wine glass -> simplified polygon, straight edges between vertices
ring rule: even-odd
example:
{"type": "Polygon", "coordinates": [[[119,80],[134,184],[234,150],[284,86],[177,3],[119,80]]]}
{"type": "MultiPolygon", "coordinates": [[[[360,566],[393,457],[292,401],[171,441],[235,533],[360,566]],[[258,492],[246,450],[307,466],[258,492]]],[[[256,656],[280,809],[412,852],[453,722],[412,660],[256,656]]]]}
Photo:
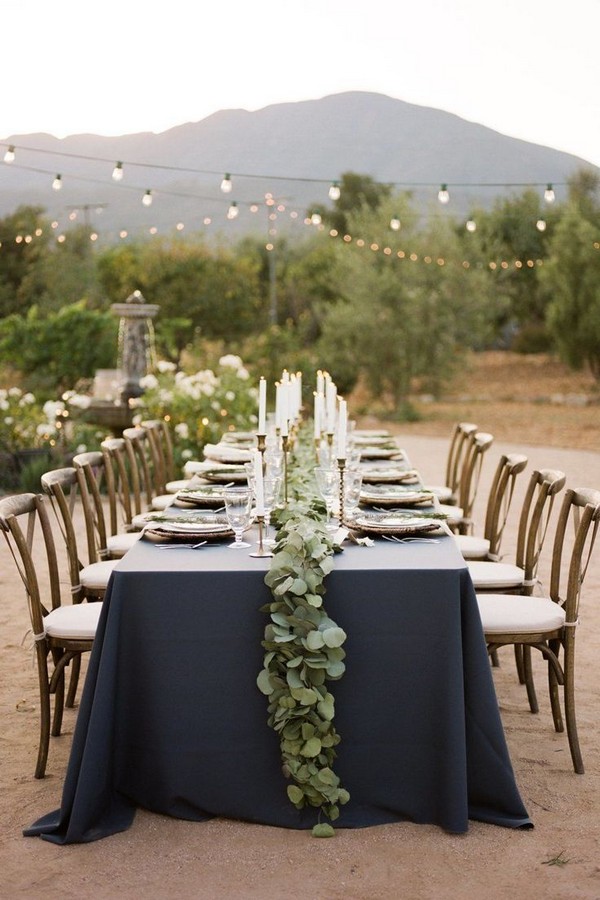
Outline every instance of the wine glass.
{"type": "Polygon", "coordinates": [[[346,469],[344,476],[344,518],[351,520],[353,519],[360,502],[360,497],[362,486],[362,472],[350,469],[346,469]]]}
{"type": "Polygon", "coordinates": [[[314,470],[318,489],[326,505],[327,511],[327,530],[334,531],[338,528],[332,521],[332,516],[338,485],[337,471],[333,468],[317,467],[314,470]]]}
{"type": "Polygon", "coordinates": [[[246,488],[235,488],[225,490],[223,495],[224,497],[227,519],[235,534],[235,541],[229,547],[235,549],[240,549],[250,547],[250,544],[242,540],[244,530],[249,526],[252,516],[252,504],[253,494],[251,490],[246,488]]]}
{"type": "Polygon", "coordinates": [[[264,543],[270,546],[274,544],[273,540],[268,538],[268,534],[270,523],[270,517],[273,510],[279,501],[283,479],[281,475],[275,475],[267,474],[263,480],[264,517],[265,527],[265,539],[264,543]]]}

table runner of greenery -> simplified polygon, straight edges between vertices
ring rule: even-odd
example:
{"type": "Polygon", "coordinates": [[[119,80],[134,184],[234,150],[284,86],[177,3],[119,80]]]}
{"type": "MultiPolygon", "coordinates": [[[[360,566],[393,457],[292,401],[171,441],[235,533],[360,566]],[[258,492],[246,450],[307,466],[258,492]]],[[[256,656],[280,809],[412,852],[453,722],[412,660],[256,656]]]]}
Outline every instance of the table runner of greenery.
{"type": "MultiPolygon", "coordinates": [[[[288,504],[273,516],[278,534],[273,557],[265,582],[272,592],[273,600],[261,609],[271,615],[264,633],[264,666],[257,678],[258,687],[268,698],[268,723],[279,735],[284,775],[293,782],[287,788],[288,799],[300,810],[307,804],[316,807],[332,821],[338,818],[340,805],[346,804],[350,797],[332,768],[340,738],[334,726],[335,700],[325,682],[341,678],[345,670],[343,644],[347,635],[327,614],[323,601],[326,577],[333,568],[334,539],[326,528],[326,510],[317,493],[311,465],[311,449],[299,442],[288,470],[288,504]]],[[[331,836],[334,832],[330,824],[320,821],[313,829],[314,836],[331,836]]]]}

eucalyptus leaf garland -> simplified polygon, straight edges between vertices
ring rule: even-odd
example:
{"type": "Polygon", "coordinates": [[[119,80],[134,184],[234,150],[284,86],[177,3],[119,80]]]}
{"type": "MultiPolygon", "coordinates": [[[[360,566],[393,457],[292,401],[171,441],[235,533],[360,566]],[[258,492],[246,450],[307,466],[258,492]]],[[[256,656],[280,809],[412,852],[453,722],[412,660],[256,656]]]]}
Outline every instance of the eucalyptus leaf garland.
{"type": "MultiPolygon", "coordinates": [[[[289,800],[300,810],[306,805],[318,808],[332,821],[338,818],[340,805],[347,803],[350,797],[332,768],[340,738],[334,726],[335,703],[326,683],[341,678],[345,670],[343,645],[347,634],[327,614],[323,604],[326,577],[333,568],[334,541],[326,528],[326,511],[323,502],[316,498],[317,490],[310,466],[309,450],[300,443],[294,455],[294,465],[288,467],[288,504],[273,516],[278,535],[266,582],[274,599],[261,610],[270,614],[262,645],[265,649],[264,666],[257,678],[258,687],[268,698],[268,722],[279,736],[284,775],[291,781],[287,789],[289,800]]],[[[319,822],[313,829],[313,836],[324,837],[334,834],[330,824],[319,822]]]]}

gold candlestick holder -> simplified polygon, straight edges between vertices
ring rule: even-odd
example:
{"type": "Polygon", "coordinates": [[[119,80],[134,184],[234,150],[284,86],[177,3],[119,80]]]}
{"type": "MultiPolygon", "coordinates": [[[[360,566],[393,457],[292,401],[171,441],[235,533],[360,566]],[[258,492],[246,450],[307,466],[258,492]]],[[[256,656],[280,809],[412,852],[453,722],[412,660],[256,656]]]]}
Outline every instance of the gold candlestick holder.
{"type": "Polygon", "coordinates": [[[344,477],[346,462],[346,458],[338,458],[337,462],[339,473],[339,522],[340,526],[344,526],[345,510],[345,492],[344,477]]]}
{"type": "Polygon", "coordinates": [[[266,441],[266,434],[262,433],[256,433],[257,443],[257,447],[261,455],[261,461],[263,473],[264,475],[266,467],[265,461],[266,441]]]}
{"type": "Polygon", "coordinates": [[[265,519],[264,515],[257,515],[256,519],[259,531],[259,538],[257,550],[248,554],[252,557],[260,558],[265,557],[272,557],[273,553],[265,548],[263,542],[263,538],[265,519]]]}
{"type": "Polygon", "coordinates": [[[283,473],[284,495],[284,500],[286,507],[288,502],[288,455],[290,447],[289,435],[282,436],[283,464],[283,473]]]}

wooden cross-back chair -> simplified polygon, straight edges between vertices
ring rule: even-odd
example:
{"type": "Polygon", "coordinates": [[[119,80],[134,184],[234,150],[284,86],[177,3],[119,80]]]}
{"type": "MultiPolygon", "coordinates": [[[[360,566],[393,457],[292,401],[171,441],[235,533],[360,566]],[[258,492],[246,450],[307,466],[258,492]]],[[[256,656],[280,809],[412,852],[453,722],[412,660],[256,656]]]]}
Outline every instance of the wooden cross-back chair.
{"type": "Polygon", "coordinates": [[[108,438],[102,441],[101,449],[105,462],[105,472],[111,471],[113,482],[115,486],[117,518],[114,528],[111,521],[111,533],[115,533],[122,528],[129,531],[134,516],[141,513],[142,505],[138,468],[135,459],[132,467],[125,439],[121,438],[108,438]]]}
{"type": "Polygon", "coordinates": [[[48,497],[65,544],[73,597],[75,602],[86,600],[99,600],[104,597],[116,560],[98,560],[96,535],[91,522],[84,512],[88,555],[88,563],[83,563],[79,549],[73,516],[77,500],[80,495],[78,473],[74,467],[63,467],[43,474],[41,478],[42,489],[48,497]]]}
{"type": "Polygon", "coordinates": [[[154,449],[154,444],[149,435],[149,430],[139,426],[124,429],[123,437],[130,466],[133,474],[137,473],[132,482],[135,492],[137,487],[136,506],[140,507],[139,512],[151,510],[161,511],[174,502],[174,495],[165,493],[165,486],[162,477],[160,460],[154,449]]]}
{"type": "Polygon", "coordinates": [[[470,534],[473,529],[473,510],[479,486],[484,457],[491,447],[494,441],[493,434],[478,431],[467,436],[465,443],[464,457],[458,490],[458,505],[462,512],[458,525],[458,532],[462,534],[470,534]]]}
{"type": "Polygon", "coordinates": [[[175,467],[175,460],[173,444],[168,417],[162,419],[141,421],[141,426],[148,431],[150,440],[154,443],[155,448],[154,452],[164,472],[163,484],[166,493],[173,494],[186,487],[189,483],[189,478],[177,478],[175,467]]]}
{"type": "Polygon", "coordinates": [[[575,772],[582,775],[584,768],[577,730],[575,706],[575,642],[578,625],[581,590],[585,578],[600,525],[600,490],[585,489],[566,489],[557,524],[553,548],[549,594],[545,597],[504,594],[478,594],[478,601],[484,632],[490,654],[505,645],[513,645],[529,652],[522,654],[526,669],[526,683],[532,712],[538,711],[530,663],[530,650],[537,649],[547,661],[550,700],[555,731],[564,731],[559,688],[563,689],[564,710],[570,751],[575,772]]]}
{"type": "Polygon", "coordinates": [[[133,545],[138,538],[139,534],[118,532],[117,503],[117,494],[113,466],[101,451],[89,451],[73,456],[73,466],[77,472],[79,489],[86,525],[89,555],[94,561],[121,558],[133,545]],[[108,507],[108,518],[105,513],[105,507],[108,507]],[[104,485],[105,490],[104,495],[102,489],[104,485]]]}
{"type": "Polygon", "coordinates": [[[521,509],[518,530],[515,563],[474,560],[467,563],[475,589],[479,591],[500,591],[524,594],[531,594],[538,583],[538,571],[541,554],[547,534],[556,495],[565,487],[566,477],[562,471],[546,469],[532,471],[521,509]]]}
{"type": "Polygon", "coordinates": [[[428,490],[432,490],[437,497],[440,503],[451,505],[459,505],[459,487],[464,463],[469,445],[478,429],[476,424],[465,422],[458,422],[454,426],[449,445],[446,459],[445,478],[445,484],[428,486],[428,490]]]}
{"type": "Polygon", "coordinates": [[[452,531],[462,534],[470,533],[473,529],[472,513],[479,485],[484,456],[493,444],[494,438],[488,432],[470,432],[465,436],[460,478],[460,482],[458,486],[458,505],[446,504],[439,504],[440,511],[446,514],[448,525],[452,531]]]}
{"type": "Polygon", "coordinates": [[[102,604],[62,603],[58,559],[46,499],[41,495],[27,493],[0,499],[0,527],[25,588],[34,643],[40,695],[40,733],[35,778],[43,778],[46,770],[50,735],[60,735],[65,703],[65,671],[70,665],[75,677],[71,677],[66,705],[73,707],[75,698],[81,654],[90,650],[95,636],[102,604]],[[39,537],[43,544],[44,552],[34,557],[34,542],[39,537]],[[51,711],[51,698],[54,694],[54,712],[51,711]],[[42,593],[42,585],[47,585],[47,592],[42,593]],[[39,562],[40,556],[45,557],[44,564],[39,562]],[[38,571],[43,564],[45,572],[38,571]]]}
{"type": "Polygon", "coordinates": [[[474,559],[500,561],[501,545],[513,498],[517,477],[526,469],[528,458],[521,454],[502,454],[499,459],[488,495],[484,528],[482,535],[456,535],[455,539],[461,552],[466,559],[474,559]]]}

